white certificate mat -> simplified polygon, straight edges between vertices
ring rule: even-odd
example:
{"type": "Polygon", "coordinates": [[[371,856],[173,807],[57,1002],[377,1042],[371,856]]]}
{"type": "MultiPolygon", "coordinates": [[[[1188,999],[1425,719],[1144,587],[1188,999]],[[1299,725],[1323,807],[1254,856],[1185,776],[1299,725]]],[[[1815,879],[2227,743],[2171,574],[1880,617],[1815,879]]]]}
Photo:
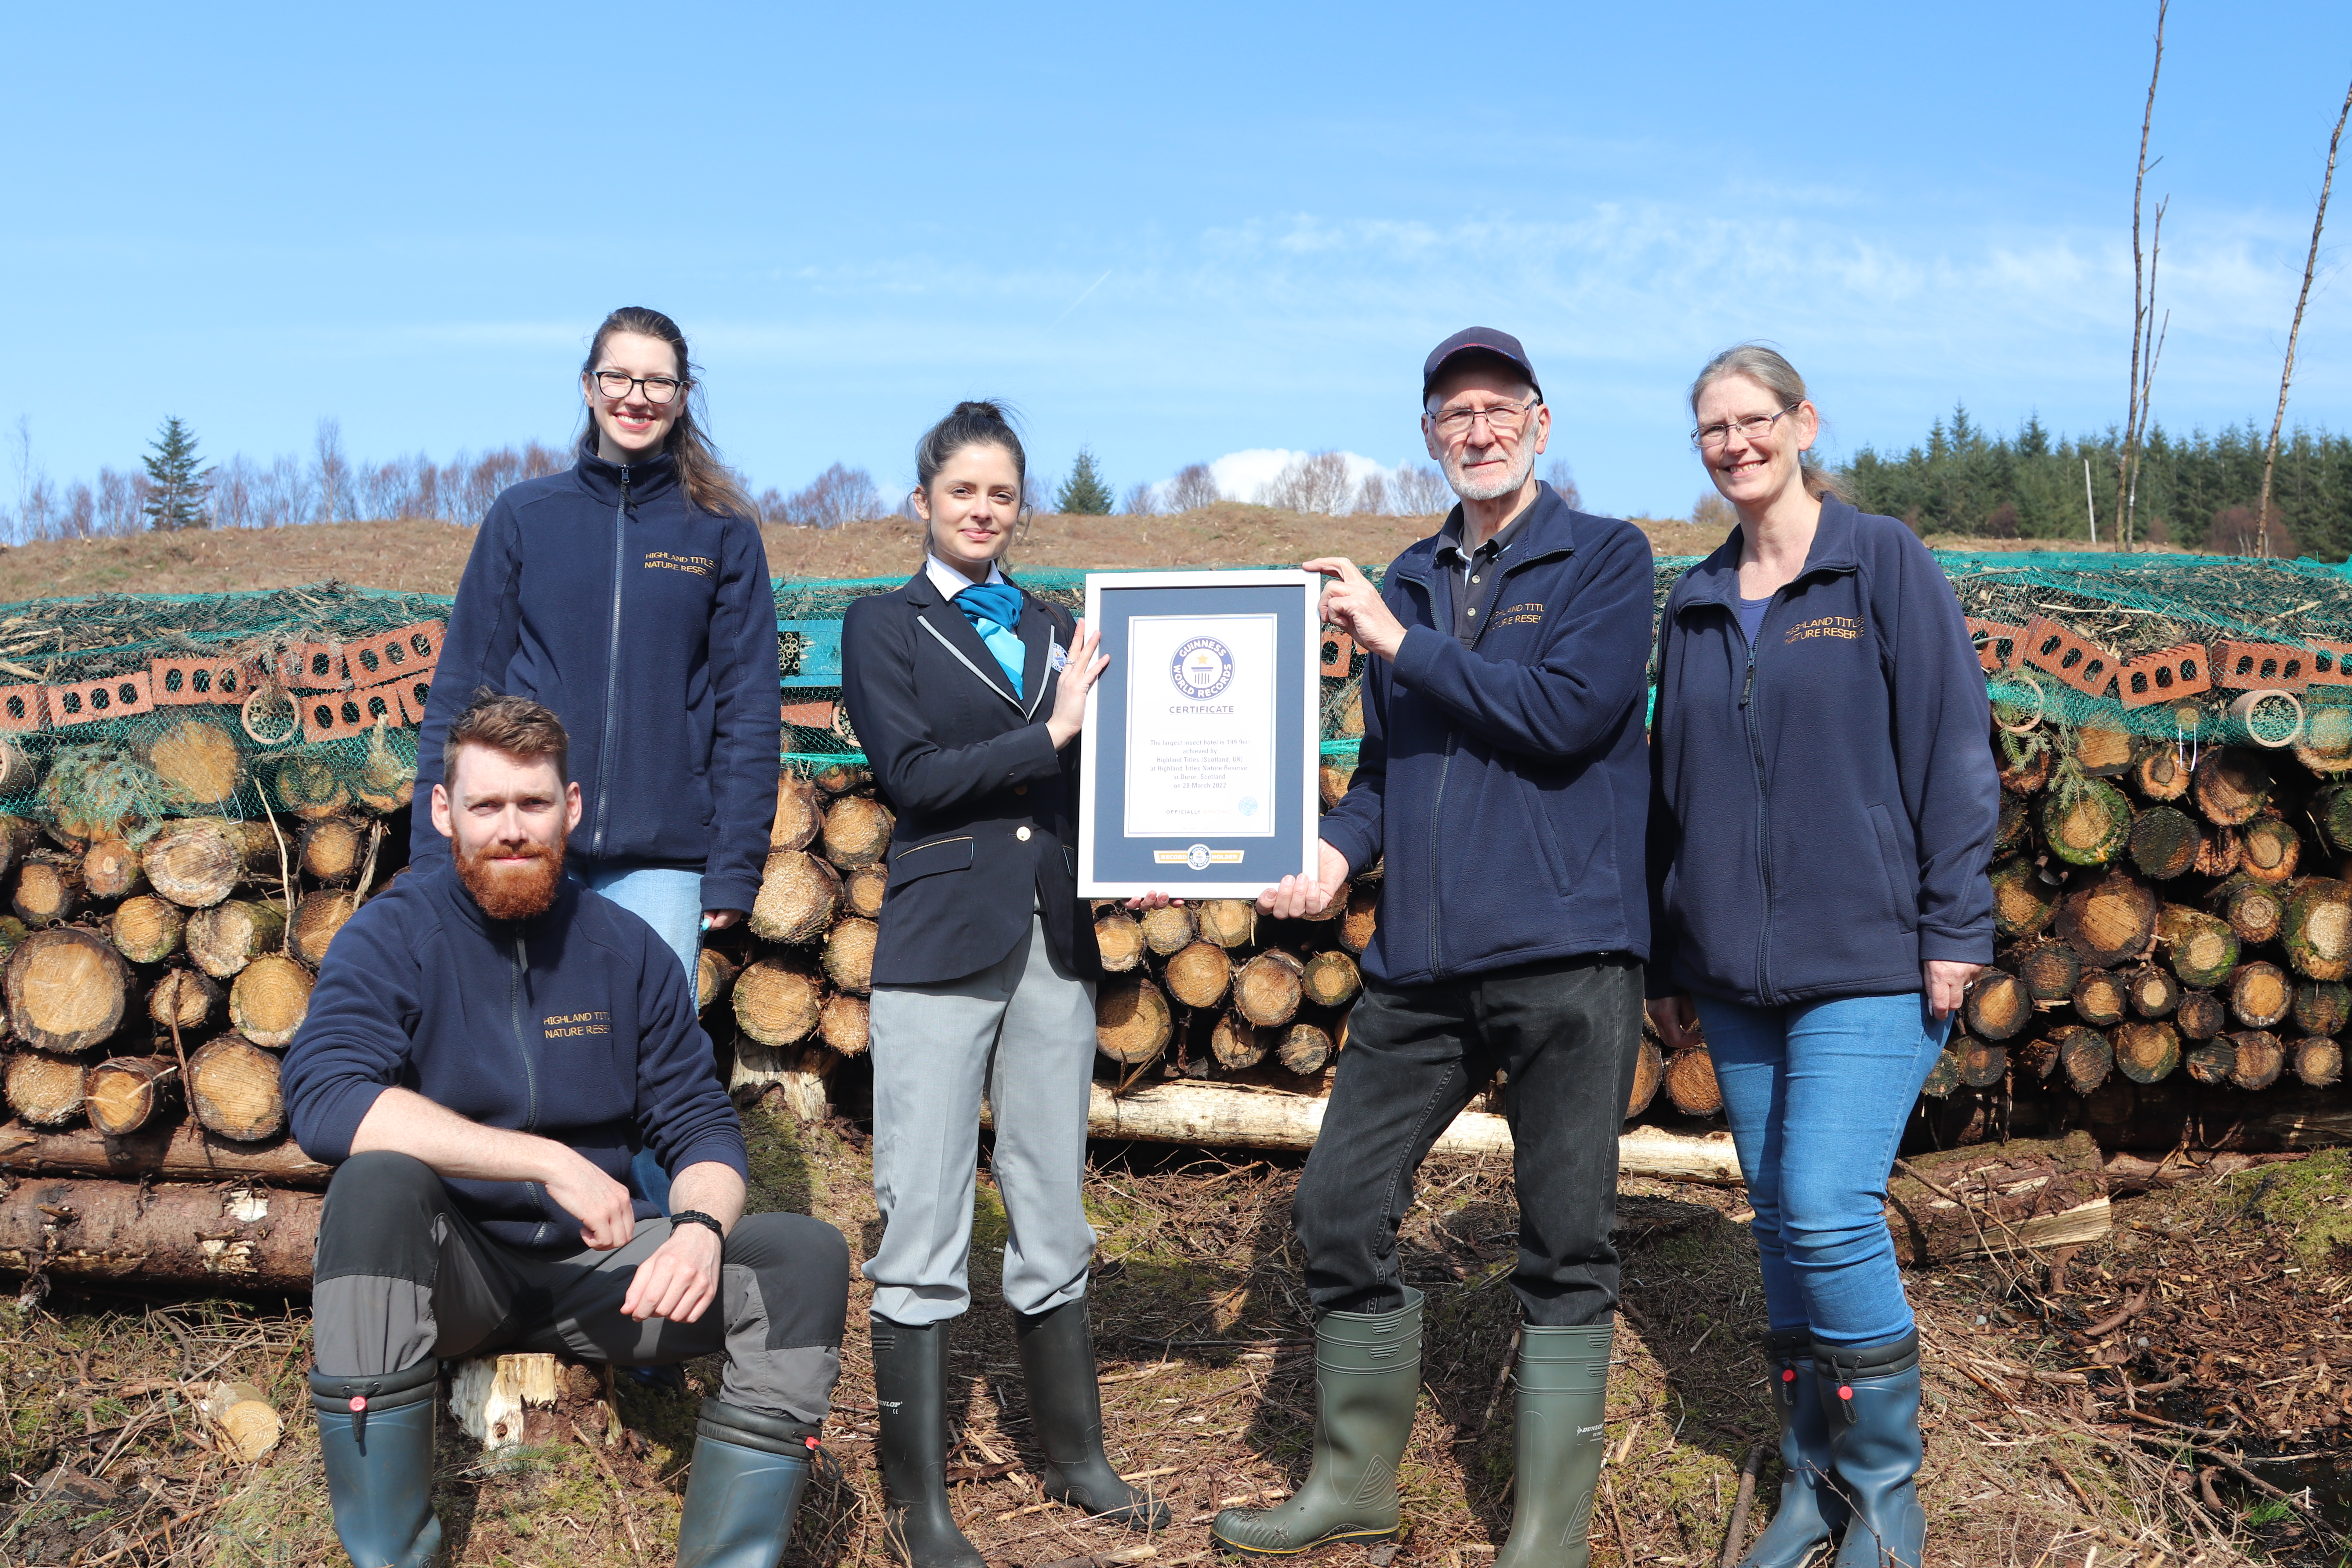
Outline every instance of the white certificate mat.
{"type": "Polygon", "coordinates": [[[1275,741],[1277,640],[1276,615],[1136,616],[1128,623],[1127,703],[1131,721],[1126,744],[1124,837],[1273,837],[1276,826],[1276,751],[1275,741]]]}

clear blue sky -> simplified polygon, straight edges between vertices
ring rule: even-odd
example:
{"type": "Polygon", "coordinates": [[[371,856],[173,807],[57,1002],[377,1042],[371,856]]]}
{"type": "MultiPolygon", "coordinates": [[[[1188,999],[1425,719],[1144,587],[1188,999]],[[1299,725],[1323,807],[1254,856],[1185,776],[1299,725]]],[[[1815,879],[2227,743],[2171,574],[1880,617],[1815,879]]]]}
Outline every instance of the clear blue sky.
{"type": "MultiPolygon", "coordinates": [[[[13,158],[0,269],[19,343],[0,419],[29,416],[35,462],[61,481],[131,462],[167,412],[191,420],[209,457],[297,451],[333,415],[353,456],[433,455],[569,432],[584,336],[612,305],[656,304],[696,338],[719,440],[756,484],[794,488],[835,459],[866,467],[889,492],[909,482],[914,437],[959,395],[1008,396],[1025,415],[1034,465],[1061,470],[1083,441],[1119,487],[1247,447],[1345,448],[1391,463],[1417,455],[1416,372],[1432,342],[1472,321],[1517,331],[1532,350],[1589,506],[1683,513],[1701,485],[1678,393],[1709,351],[1749,335],[1777,340],[1811,380],[1840,453],[1913,444],[1957,400],[2002,428],[2032,412],[2068,432],[2122,418],[2128,335],[2130,178],[2149,58],[2153,4],[1872,5],[1338,5],[17,6],[8,20],[13,158]]],[[[2173,312],[2155,408],[2175,430],[2268,418],[2328,134],[2352,70],[2352,5],[2179,3],[2169,26],[2150,195],[2170,196],[2161,297],[2173,312]]],[[[2291,421],[2352,427],[2352,171],[2337,182],[2331,272],[2310,309],[2291,421]]]]}

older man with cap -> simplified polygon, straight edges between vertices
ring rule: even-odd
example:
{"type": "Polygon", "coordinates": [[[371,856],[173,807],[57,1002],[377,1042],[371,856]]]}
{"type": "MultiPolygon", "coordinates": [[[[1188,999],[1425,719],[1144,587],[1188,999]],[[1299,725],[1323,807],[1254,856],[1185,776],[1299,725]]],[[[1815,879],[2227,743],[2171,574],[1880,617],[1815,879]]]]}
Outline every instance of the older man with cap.
{"type": "Polygon", "coordinates": [[[1317,1325],[1318,1411],[1311,1472],[1289,1501],[1270,1510],[1221,1512],[1213,1537],[1239,1552],[1286,1556],[1328,1541],[1388,1536],[1400,1526],[1396,1481],[1420,1388],[1421,1294],[1402,1280],[1395,1241],[1420,1162],[1472,1095],[1504,1071],[1519,1210],[1515,1287],[1524,1315],[1517,1369],[1514,1526],[1496,1568],[1582,1568],[1597,1472],[1620,1264],[1612,1245],[1619,1131],[1638,1043],[1648,931],[1643,856],[1647,785],[1643,710],[1653,597],[1652,552],[1638,529],[1575,510],[1532,471],[1549,437],[1549,416],[1528,356],[1512,335],[1472,328],[1442,342],[1424,363],[1423,432],[1460,501],[1438,532],[1401,554],[1376,590],[1350,562],[1324,558],[1305,564],[1331,577],[1323,611],[1366,649],[1363,743],[1348,796],[1323,819],[1316,873],[1267,890],[1260,909],[1288,918],[1323,906],[1349,875],[1385,861],[1378,923],[1329,1105],[1292,1205],[1317,1325]]]}

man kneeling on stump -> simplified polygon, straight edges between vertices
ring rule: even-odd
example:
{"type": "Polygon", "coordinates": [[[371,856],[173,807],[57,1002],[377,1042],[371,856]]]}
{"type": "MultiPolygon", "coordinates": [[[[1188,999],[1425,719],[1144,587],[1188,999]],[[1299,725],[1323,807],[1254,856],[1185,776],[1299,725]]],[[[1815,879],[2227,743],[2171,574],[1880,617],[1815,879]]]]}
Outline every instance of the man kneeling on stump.
{"type": "Polygon", "coordinates": [[[838,1369],[846,1304],[847,1247],[836,1230],[803,1215],[746,1215],[746,1143],[697,1017],[693,978],[645,921],[562,875],[565,836],[581,819],[581,790],[566,777],[566,734],[553,712],[520,697],[482,696],[453,721],[430,807],[453,852],[449,866],[401,877],[340,931],[282,1075],[295,1136],[313,1158],[341,1163],[324,1203],[314,1267],[315,1406],[338,1536],[358,1568],[424,1564],[440,1542],[430,1500],[437,1361],[504,1351],[551,1352],[634,1366],[724,1353],[720,1393],[702,1403],[677,1560],[698,1568],[772,1568],[782,1556],[838,1369]],[[633,1185],[633,1152],[647,1146],[674,1178],[669,1216],[633,1185]]]}

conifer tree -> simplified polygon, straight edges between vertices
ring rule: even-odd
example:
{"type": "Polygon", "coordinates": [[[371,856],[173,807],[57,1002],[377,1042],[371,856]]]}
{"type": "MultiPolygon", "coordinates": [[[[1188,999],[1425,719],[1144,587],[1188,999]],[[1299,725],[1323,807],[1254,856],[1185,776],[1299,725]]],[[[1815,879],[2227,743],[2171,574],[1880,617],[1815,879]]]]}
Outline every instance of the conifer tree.
{"type": "Polygon", "coordinates": [[[173,531],[210,527],[211,519],[207,508],[213,468],[200,467],[194,434],[176,416],[168,417],[142,460],[151,489],[142,509],[152,530],[173,531]]]}
{"type": "Polygon", "coordinates": [[[1082,447],[1076,457],[1069,475],[1060,487],[1055,498],[1056,510],[1064,514],[1108,515],[1114,510],[1115,497],[1110,486],[1100,474],[1089,448],[1082,447]]]}

